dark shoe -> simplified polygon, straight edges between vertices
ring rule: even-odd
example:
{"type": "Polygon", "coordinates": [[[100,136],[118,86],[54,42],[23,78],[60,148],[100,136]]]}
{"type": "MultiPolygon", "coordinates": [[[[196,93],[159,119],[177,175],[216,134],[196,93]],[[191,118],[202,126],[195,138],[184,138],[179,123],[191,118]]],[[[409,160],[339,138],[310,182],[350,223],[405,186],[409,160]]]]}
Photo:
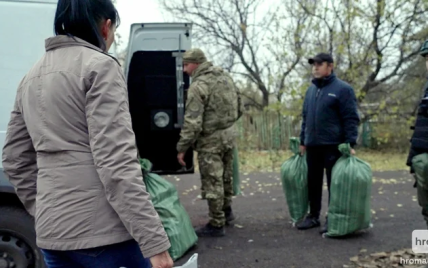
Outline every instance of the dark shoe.
{"type": "Polygon", "coordinates": [[[237,218],[235,216],[233,213],[231,207],[228,208],[224,210],[226,220],[226,224],[228,224],[228,225],[237,218]]]}
{"type": "Polygon", "coordinates": [[[221,237],[225,235],[225,231],[224,226],[220,227],[218,227],[212,226],[209,222],[208,224],[202,227],[196,229],[195,231],[198,237],[221,237]]]}
{"type": "Polygon", "coordinates": [[[304,230],[320,226],[320,222],[319,219],[310,215],[308,215],[303,221],[296,224],[297,229],[302,230],[304,230]]]}
{"type": "Polygon", "coordinates": [[[323,227],[321,228],[319,233],[322,234],[327,233],[328,231],[328,218],[326,218],[326,221],[323,227]]]}

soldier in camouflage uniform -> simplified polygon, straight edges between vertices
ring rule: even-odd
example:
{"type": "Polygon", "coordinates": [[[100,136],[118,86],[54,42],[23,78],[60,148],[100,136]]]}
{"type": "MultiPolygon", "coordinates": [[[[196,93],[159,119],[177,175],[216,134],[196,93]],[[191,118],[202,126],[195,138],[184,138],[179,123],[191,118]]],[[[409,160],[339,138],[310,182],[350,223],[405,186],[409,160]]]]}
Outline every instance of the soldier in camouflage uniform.
{"type": "Polygon", "coordinates": [[[180,139],[177,145],[178,161],[185,167],[184,156],[187,150],[192,146],[198,154],[198,160],[201,177],[201,185],[202,198],[208,201],[210,221],[207,225],[196,230],[198,236],[225,236],[224,224],[235,219],[231,208],[233,192],[232,178],[233,174],[233,149],[235,145],[236,132],[234,125],[240,115],[240,99],[232,79],[229,74],[219,67],[213,66],[212,62],[208,62],[203,52],[196,48],[185,52],[183,56],[183,64],[184,70],[192,79],[187,98],[184,124],[180,134],[180,139]]]}
{"type": "MultiPolygon", "coordinates": [[[[409,154],[407,161],[407,165],[410,166],[411,172],[413,174],[415,174],[415,170],[412,166],[412,159],[417,155],[424,153],[428,153],[428,135],[427,137],[428,129],[428,81],[425,86],[424,96],[419,105],[417,117],[413,135],[411,139],[411,146],[409,154]]],[[[417,189],[418,202],[422,209],[422,214],[426,222],[428,228],[428,190],[426,187],[422,187],[421,184],[416,181],[414,187],[418,188],[417,189]]],[[[426,40],[422,46],[420,51],[420,55],[426,59],[426,66],[428,71],[428,40],[426,40]]],[[[417,179],[417,176],[414,177],[417,179]]]]}

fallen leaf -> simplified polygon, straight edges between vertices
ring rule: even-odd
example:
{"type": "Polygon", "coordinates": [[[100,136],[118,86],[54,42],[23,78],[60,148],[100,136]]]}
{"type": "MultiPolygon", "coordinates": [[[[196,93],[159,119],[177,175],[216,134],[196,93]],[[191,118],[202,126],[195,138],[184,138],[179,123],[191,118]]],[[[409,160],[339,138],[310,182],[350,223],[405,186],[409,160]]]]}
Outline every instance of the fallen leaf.
{"type": "Polygon", "coordinates": [[[239,229],[242,229],[243,227],[243,226],[238,224],[234,224],[234,228],[235,227],[239,229]]]}
{"type": "Polygon", "coordinates": [[[272,198],[272,201],[276,201],[276,198],[272,198]]]}
{"type": "Polygon", "coordinates": [[[404,205],[400,204],[397,204],[397,207],[402,207],[404,205]]]}
{"type": "Polygon", "coordinates": [[[180,178],[176,178],[176,181],[180,181],[180,178]]]}
{"type": "Polygon", "coordinates": [[[394,217],[393,213],[392,215],[391,213],[390,217],[394,217]]]}
{"type": "Polygon", "coordinates": [[[354,262],[358,262],[359,258],[358,256],[353,256],[355,257],[352,257],[351,256],[350,261],[354,262]]]}

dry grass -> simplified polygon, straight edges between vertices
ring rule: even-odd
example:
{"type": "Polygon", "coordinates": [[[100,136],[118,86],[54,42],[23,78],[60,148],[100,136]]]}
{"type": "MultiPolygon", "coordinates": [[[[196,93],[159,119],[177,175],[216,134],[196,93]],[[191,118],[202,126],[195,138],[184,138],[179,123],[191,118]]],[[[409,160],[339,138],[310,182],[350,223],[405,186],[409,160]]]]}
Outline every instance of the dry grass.
{"type": "MultiPolygon", "coordinates": [[[[282,164],[285,161],[292,155],[290,151],[239,151],[240,167],[241,172],[252,172],[256,171],[263,172],[279,172],[282,164]]],[[[394,152],[390,153],[386,152],[370,151],[362,150],[357,152],[356,156],[361,159],[367,162],[371,165],[373,171],[387,171],[408,170],[408,167],[405,165],[407,154],[394,152]]]]}
{"type": "MultiPolygon", "coordinates": [[[[239,151],[240,168],[240,172],[250,173],[251,172],[280,172],[280,168],[283,162],[293,155],[289,150],[286,151],[239,151]]],[[[406,163],[407,155],[406,153],[392,152],[382,152],[370,150],[358,150],[356,156],[370,164],[373,171],[392,171],[409,170],[405,163],[406,163]]],[[[197,171],[198,169],[197,156],[195,155],[194,163],[197,171]]]]}

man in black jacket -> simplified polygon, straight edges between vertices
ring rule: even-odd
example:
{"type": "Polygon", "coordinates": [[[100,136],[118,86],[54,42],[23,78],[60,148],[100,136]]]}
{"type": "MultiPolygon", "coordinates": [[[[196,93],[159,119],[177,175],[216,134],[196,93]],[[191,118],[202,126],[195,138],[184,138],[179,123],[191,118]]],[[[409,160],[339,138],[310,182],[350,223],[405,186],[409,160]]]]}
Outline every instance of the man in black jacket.
{"type": "MultiPolygon", "coordinates": [[[[328,190],[330,196],[330,187],[332,168],[341,155],[338,149],[338,145],[342,143],[348,143],[353,147],[356,143],[358,135],[359,114],[358,116],[356,97],[353,89],[350,85],[336,77],[333,71],[334,64],[333,59],[329,54],[321,53],[307,61],[312,65],[312,71],[314,78],[311,85],[307,91],[304,102],[302,115],[303,117],[301,133],[300,137],[301,141],[301,145],[300,149],[302,154],[306,153],[308,169],[308,195],[310,208],[310,212],[303,221],[297,224],[297,228],[302,230],[320,226],[319,218],[321,209],[322,191],[324,173],[324,169],[326,170],[328,190]]],[[[327,218],[326,225],[321,229],[321,233],[327,232],[327,218]]],[[[354,148],[350,153],[355,154],[354,148]]]]}
{"type": "MultiPolygon", "coordinates": [[[[414,132],[411,139],[411,145],[409,153],[407,160],[407,165],[410,166],[411,173],[414,174],[415,173],[412,162],[413,158],[419,154],[428,153],[428,88],[428,83],[427,81],[424,91],[424,95],[419,105],[419,107],[416,122],[414,128],[414,132]]],[[[421,186],[421,183],[415,182],[414,188],[415,186],[417,189],[418,202],[422,209],[422,214],[428,226],[428,188],[421,186]]],[[[420,55],[426,59],[426,66],[428,71],[428,40],[426,40],[422,46],[420,50],[420,55]]]]}

